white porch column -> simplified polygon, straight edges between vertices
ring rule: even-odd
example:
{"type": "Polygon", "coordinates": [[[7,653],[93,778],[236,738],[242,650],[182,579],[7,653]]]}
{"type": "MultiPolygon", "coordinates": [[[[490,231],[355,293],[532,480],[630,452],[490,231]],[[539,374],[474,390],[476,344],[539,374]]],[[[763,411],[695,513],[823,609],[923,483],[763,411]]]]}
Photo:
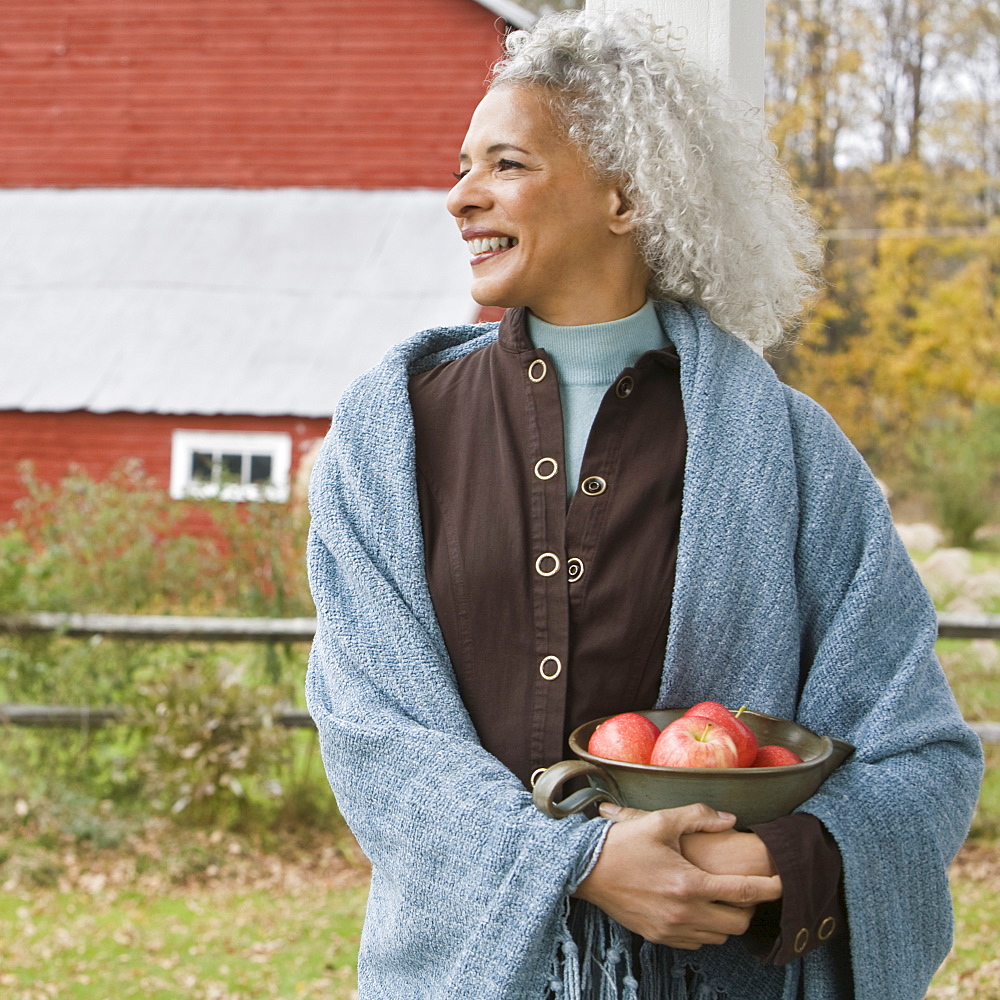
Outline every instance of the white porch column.
{"type": "Polygon", "coordinates": [[[734,95],[746,101],[755,108],[762,109],[764,101],[765,45],[765,14],[766,0],[587,0],[587,9],[632,11],[640,10],[649,12],[658,23],[671,25],[673,30],[683,29],[685,47],[688,55],[718,77],[734,95]]]}

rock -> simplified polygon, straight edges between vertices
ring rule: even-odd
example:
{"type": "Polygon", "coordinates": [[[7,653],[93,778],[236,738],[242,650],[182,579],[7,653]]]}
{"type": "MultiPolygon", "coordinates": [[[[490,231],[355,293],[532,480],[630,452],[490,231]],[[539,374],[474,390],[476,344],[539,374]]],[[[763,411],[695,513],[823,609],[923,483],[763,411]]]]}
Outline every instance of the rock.
{"type": "Polygon", "coordinates": [[[935,551],[920,564],[921,572],[955,583],[963,583],[970,572],[971,558],[969,551],[965,549],[955,548],[943,548],[935,551]]]}
{"type": "MultiPolygon", "coordinates": [[[[956,612],[969,609],[950,608],[950,603],[965,594],[968,580],[971,561],[970,553],[966,549],[948,548],[935,550],[928,558],[917,564],[917,568],[936,605],[940,607],[944,606],[956,612]]],[[[977,605],[974,610],[979,610],[977,605]]]]}
{"type": "Polygon", "coordinates": [[[907,550],[925,553],[933,552],[939,548],[945,538],[938,527],[928,522],[919,522],[917,523],[896,525],[899,534],[907,550]]]}
{"type": "Polygon", "coordinates": [[[945,609],[949,614],[964,615],[978,615],[982,613],[982,609],[979,603],[967,594],[963,592],[953,597],[947,604],[945,609]]]}
{"type": "Polygon", "coordinates": [[[991,672],[1000,672],[1000,642],[988,639],[971,640],[970,647],[970,654],[976,658],[984,670],[991,672]]]}
{"type": "Polygon", "coordinates": [[[1000,570],[990,569],[969,577],[966,581],[966,594],[970,597],[979,602],[984,610],[989,610],[987,606],[1000,598],[1000,570]]]}

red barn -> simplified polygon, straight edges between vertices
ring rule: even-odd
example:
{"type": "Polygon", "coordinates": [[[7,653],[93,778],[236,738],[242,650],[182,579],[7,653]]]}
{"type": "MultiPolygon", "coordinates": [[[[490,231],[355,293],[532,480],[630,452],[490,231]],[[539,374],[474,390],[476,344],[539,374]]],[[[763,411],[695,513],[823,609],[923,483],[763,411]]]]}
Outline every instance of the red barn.
{"type": "Polygon", "coordinates": [[[122,458],[136,457],[174,493],[285,499],[299,460],[323,434],[343,386],[400,338],[427,325],[467,321],[477,313],[467,290],[467,256],[442,205],[465,128],[506,29],[529,25],[535,16],[511,0],[93,0],[5,0],[0,13],[0,357],[0,521],[9,516],[20,490],[15,466],[29,459],[43,478],[58,478],[73,462],[97,477],[122,458]]]}

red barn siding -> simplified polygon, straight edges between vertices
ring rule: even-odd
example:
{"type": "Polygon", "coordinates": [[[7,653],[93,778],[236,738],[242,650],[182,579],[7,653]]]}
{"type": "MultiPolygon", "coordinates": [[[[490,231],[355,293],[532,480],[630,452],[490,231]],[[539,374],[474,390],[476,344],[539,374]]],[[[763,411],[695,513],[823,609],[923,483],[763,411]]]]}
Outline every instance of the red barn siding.
{"type": "Polygon", "coordinates": [[[293,482],[299,461],[329,428],[330,420],[322,418],[140,414],[126,413],[98,414],[85,411],[62,413],[33,413],[0,410],[0,524],[15,515],[14,502],[25,493],[18,474],[18,463],[30,461],[38,478],[47,482],[55,482],[64,477],[74,465],[81,468],[93,479],[102,479],[117,463],[130,458],[140,458],[147,473],[167,490],[169,486],[172,432],[178,428],[223,431],[284,432],[292,437],[292,476],[293,482]]]}
{"type": "Polygon", "coordinates": [[[448,187],[469,115],[482,94],[489,65],[499,56],[503,21],[472,0],[3,0],[0,10],[0,186],[219,186],[448,187]]]}

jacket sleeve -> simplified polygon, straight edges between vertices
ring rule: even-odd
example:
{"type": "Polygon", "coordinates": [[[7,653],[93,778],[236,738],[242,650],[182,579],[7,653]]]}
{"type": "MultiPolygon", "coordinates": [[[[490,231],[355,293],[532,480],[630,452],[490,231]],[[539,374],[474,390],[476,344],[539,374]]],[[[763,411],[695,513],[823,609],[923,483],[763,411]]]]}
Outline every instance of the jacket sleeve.
{"type": "Polygon", "coordinates": [[[798,812],[771,822],[750,827],[764,842],[782,881],[783,895],[781,900],[759,905],[744,940],[750,952],[762,962],[784,966],[847,932],[846,919],[840,900],[842,867],[839,847],[821,823],[808,813],[798,812]]]}

